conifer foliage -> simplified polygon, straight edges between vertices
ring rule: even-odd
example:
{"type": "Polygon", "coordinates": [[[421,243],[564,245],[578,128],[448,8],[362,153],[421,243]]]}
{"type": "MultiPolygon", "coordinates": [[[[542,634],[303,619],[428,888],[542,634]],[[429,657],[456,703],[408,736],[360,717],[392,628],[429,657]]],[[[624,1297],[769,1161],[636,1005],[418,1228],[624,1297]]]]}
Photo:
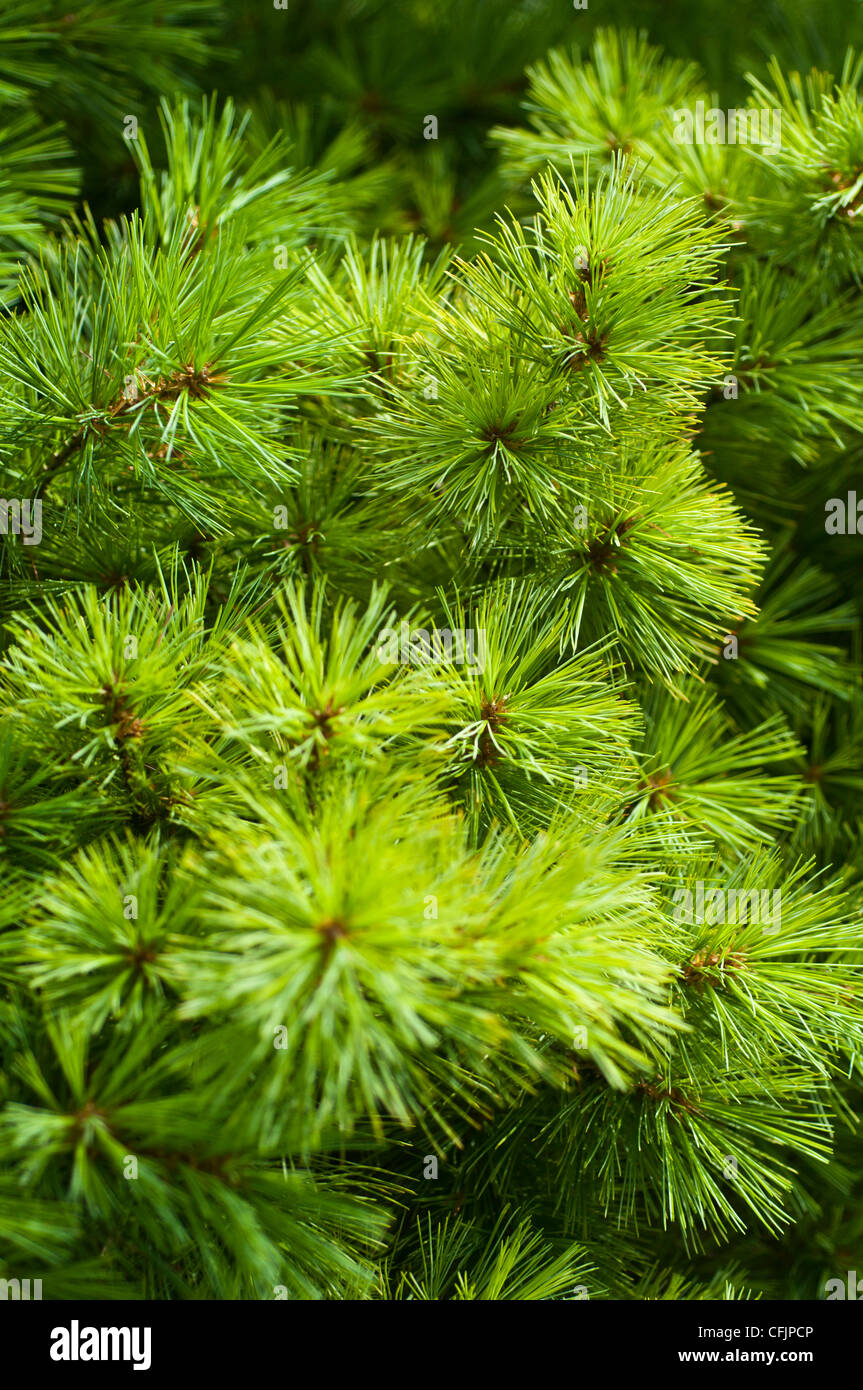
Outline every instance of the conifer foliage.
{"type": "Polygon", "coordinates": [[[828,27],[809,53],[811,6],[790,4],[749,87],[643,5],[649,32],[544,4],[327,4],[292,9],[114,0],[79,7],[13,0],[0,22],[0,1276],[42,1278],[45,1297],[109,1299],[530,1299],[818,1297],[862,1257],[863,1129],[861,551],[852,491],[861,471],[863,63],[828,27]],[[781,116],[781,145],[678,141],[675,114],[698,106],[766,107],[781,116]],[[289,87],[267,70],[293,52],[289,87]]]}

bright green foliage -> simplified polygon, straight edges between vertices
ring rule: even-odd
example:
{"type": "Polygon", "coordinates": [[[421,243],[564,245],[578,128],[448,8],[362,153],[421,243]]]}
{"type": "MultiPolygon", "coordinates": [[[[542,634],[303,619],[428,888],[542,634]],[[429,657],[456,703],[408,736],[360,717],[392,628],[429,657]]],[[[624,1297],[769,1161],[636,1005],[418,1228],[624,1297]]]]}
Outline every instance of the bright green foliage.
{"type": "Polygon", "coordinates": [[[599,33],[558,6],[326,0],[312,7],[89,3],[73,14],[19,0],[0,19],[0,1145],[0,1274],[41,1278],[48,1298],[481,1300],[814,1297],[861,1258],[863,747],[859,535],[824,529],[825,505],[860,484],[861,63],[826,23],[815,74],[797,75],[813,6],[790,2],[768,67],[749,44],[734,69],[709,45],[698,67],[692,28],[639,34],[612,13],[599,33]],[[698,103],[778,109],[781,146],[678,143],[673,113],[698,103]]]}

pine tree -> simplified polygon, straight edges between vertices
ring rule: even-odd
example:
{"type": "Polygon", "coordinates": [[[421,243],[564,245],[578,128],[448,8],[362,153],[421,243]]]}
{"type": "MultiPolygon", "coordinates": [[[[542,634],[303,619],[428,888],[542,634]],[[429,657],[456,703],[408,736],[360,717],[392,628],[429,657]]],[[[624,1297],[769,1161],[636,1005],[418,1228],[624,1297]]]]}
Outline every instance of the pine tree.
{"type": "Polygon", "coordinates": [[[118,0],[79,10],[15,0],[0,28],[0,1277],[39,1277],[50,1299],[811,1299],[861,1257],[863,714],[855,486],[863,447],[859,401],[863,62],[829,23],[814,42],[811,5],[790,3],[749,80],[633,4],[600,28],[549,5],[321,4],[301,12],[118,0]],[[702,104],[778,111],[782,144],[678,142],[674,115],[702,104]],[[273,62],[292,51],[291,81],[276,91],[273,62]]]}

